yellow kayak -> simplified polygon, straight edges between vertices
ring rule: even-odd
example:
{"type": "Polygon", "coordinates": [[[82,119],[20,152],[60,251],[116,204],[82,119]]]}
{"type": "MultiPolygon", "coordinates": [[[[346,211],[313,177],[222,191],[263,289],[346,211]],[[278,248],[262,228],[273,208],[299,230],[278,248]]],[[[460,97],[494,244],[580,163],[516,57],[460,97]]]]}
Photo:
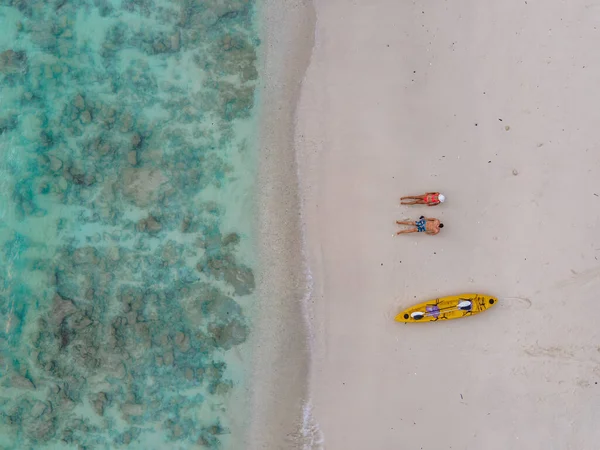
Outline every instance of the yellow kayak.
{"type": "Polygon", "coordinates": [[[424,322],[429,322],[441,320],[455,319],[470,316],[484,311],[490,308],[497,303],[497,298],[490,296],[479,294],[463,294],[459,295],[442,297],[415,305],[403,311],[395,317],[395,321],[407,323],[424,322]]]}

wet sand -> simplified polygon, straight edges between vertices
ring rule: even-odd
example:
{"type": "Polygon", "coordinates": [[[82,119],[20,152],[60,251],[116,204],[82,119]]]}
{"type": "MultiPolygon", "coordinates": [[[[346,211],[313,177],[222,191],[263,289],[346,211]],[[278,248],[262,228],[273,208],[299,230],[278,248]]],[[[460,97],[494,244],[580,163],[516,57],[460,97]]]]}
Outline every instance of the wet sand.
{"type": "Polygon", "coordinates": [[[353,1],[332,0],[317,3],[316,45],[302,90],[295,137],[300,160],[303,209],[315,287],[311,301],[315,336],[309,395],[328,450],[397,449],[594,449],[600,439],[600,384],[599,332],[594,320],[600,276],[600,173],[599,94],[595,84],[600,74],[600,55],[597,51],[599,9],[582,1],[431,2],[353,1]],[[500,297],[500,305],[476,317],[442,323],[405,325],[392,320],[399,311],[419,301],[464,292],[480,292],[500,297]],[[397,219],[415,219],[424,214],[440,218],[447,225],[438,236],[411,235],[395,237],[397,219]],[[398,197],[437,189],[447,196],[446,204],[434,208],[400,207],[398,197]]]}
{"type": "Polygon", "coordinates": [[[263,26],[262,43],[263,47],[262,78],[259,106],[261,110],[261,154],[259,165],[258,193],[260,214],[258,223],[260,247],[261,271],[258,275],[258,313],[254,316],[262,318],[252,337],[255,355],[254,381],[252,386],[254,402],[251,430],[247,449],[259,449],[302,448],[301,437],[303,410],[307,393],[309,360],[303,302],[309,288],[305,259],[302,255],[302,241],[296,160],[294,148],[294,123],[296,106],[304,73],[308,65],[314,37],[314,11],[309,1],[299,0],[272,1],[264,0],[262,12],[263,26]]]}

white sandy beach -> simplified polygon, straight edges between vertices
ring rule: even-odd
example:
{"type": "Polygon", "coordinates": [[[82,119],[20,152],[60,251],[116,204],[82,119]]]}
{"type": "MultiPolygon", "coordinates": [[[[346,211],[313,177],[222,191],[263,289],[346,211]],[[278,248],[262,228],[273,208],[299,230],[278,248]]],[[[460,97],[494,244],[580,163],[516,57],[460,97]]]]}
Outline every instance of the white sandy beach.
{"type": "Polygon", "coordinates": [[[455,449],[484,450],[595,450],[600,446],[600,338],[596,320],[600,277],[600,91],[597,86],[600,75],[600,7],[581,0],[448,2],[372,0],[368,2],[316,1],[317,24],[315,45],[302,90],[297,116],[296,145],[300,158],[303,210],[315,287],[311,301],[314,353],[308,391],[324,443],[303,448],[325,448],[329,450],[455,449]],[[476,317],[442,323],[407,325],[393,322],[395,314],[414,303],[439,296],[476,291],[500,297],[500,305],[476,317]],[[395,219],[417,218],[422,214],[438,217],[446,224],[439,236],[410,235],[395,237],[395,219]],[[439,189],[448,197],[444,205],[432,208],[399,207],[399,196],[439,189]]]}

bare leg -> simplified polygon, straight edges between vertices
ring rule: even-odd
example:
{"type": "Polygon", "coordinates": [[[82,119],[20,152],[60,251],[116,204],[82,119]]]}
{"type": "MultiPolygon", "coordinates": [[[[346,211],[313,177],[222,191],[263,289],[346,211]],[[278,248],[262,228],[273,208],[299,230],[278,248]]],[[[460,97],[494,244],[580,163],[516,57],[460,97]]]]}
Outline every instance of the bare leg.
{"type": "Polygon", "coordinates": [[[397,232],[396,235],[398,235],[412,233],[418,232],[418,229],[414,228],[410,228],[412,229],[402,230],[397,232]]]}
{"type": "Polygon", "coordinates": [[[423,196],[403,196],[405,197],[401,197],[401,200],[423,200],[423,196]]]}
{"type": "Polygon", "coordinates": [[[415,200],[409,201],[405,200],[401,200],[400,204],[401,203],[403,205],[411,205],[420,204],[424,204],[424,201],[422,200],[415,200]]]}
{"type": "Polygon", "coordinates": [[[416,226],[416,223],[414,221],[410,221],[406,220],[407,221],[397,221],[395,222],[399,225],[409,225],[416,226]]]}

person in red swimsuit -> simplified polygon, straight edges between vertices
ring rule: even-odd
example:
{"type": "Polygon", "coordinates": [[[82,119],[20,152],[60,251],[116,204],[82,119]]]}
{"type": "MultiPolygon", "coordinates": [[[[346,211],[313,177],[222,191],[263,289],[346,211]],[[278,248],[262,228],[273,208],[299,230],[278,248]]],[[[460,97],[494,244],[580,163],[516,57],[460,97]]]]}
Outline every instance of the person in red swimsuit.
{"type": "Polygon", "coordinates": [[[417,196],[407,196],[401,198],[401,205],[417,205],[423,204],[429,206],[433,206],[441,204],[439,203],[444,203],[445,199],[444,195],[437,192],[429,192],[425,194],[417,196]]]}

